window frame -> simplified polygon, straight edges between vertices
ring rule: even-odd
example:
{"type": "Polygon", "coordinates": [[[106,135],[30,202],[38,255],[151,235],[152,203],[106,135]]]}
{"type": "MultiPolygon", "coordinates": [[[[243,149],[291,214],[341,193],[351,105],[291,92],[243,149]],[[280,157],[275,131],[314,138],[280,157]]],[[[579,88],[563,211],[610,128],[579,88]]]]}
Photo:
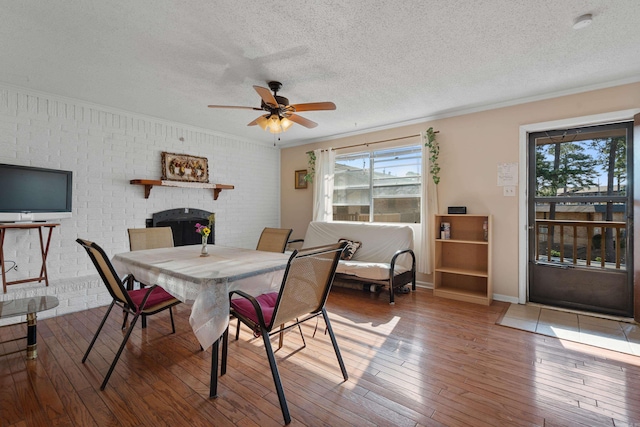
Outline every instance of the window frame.
{"type": "MultiPolygon", "coordinates": [[[[414,143],[398,146],[349,152],[341,155],[336,155],[335,161],[336,171],[340,160],[348,159],[357,160],[361,159],[369,161],[366,167],[368,171],[367,190],[368,190],[367,205],[360,203],[348,203],[345,199],[345,203],[336,204],[336,192],[341,190],[336,190],[334,182],[334,191],[332,201],[333,221],[363,221],[361,217],[367,213],[361,214],[355,219],[335,219],[336,213],[336,207],[362,206],[368,208],[362,210],[368,210],[368,219],[364,222],[381,223],[420,224],[423,222],[422,215],[420,207],[422,203],[424,178],[423,161],[423,148],[420,142],[416,141],[414,143]],[[418,174],[409,178],[414,178],[417,182],[400,183],[396,185],[412,186],[417,187],[417,191],[415,195],[409,193],[400,197],[394,196],[384,197],[376,196],[376,189],[384,188],[384,185],[375,185],[376,181],[376,161],[381,162],[389,161],[393,156],[394,151],[401,156],[403,151],[409,156],[408,161],[415,160],[414,166],[418,174]],[[385,199],[405,200],[412,199],[417,199],[417,215],[418,221],[376,221],[375,201],[385,199]]],[[[341,187],[341,189],[358,188],[355,184],[353,187],[341,187]]],[[[394,179],[400,179],[405,177],[399,176],[394,179]]]]}

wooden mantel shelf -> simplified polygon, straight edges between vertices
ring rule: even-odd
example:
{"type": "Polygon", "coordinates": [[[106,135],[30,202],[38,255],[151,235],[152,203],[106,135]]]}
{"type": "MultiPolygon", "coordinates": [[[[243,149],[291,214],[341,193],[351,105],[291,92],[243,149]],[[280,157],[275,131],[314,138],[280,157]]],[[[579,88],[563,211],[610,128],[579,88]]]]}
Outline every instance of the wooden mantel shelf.
{"type": "Polygon", "coordinates": [[[145,200],[149,197],[151,189],[154,186],[176,187],[185,188],[213,189],[214,200],[217,200],[220,192],[224,189],[229,190],[234,189],[234,185],[206,183],[181,181],[158,180],[138,179],[130,180],[130,184],[137,185],[144,185],[145,189],[145,200]]]}

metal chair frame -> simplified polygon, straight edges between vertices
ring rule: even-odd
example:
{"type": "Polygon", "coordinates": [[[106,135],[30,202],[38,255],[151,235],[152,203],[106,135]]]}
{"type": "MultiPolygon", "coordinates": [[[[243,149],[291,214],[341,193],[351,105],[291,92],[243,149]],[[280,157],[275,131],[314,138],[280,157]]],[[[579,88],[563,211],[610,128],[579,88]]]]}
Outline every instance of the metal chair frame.
{"type": "MultiPolygon", "coordinates": [[[[109,292],[113,299],[102,320],[93,338],[82,359],[84,364],[95,343],[106,321],[114,306],[120,306],[126,314],[133,314],[133,318],[126,332],[119,348],[101,385],[100,389],[104,390],[139,317],[142,316],[152,315],[168,309],[170,314],[172,333],[175,333],[175,327],[172,310],[173,306],[179,304],[179,300],[175,299],[162,302],[150,307],[146,307],[147,300],[158,285],[149,286],[140,304],[135,304],[121,280],[112,265],[103,249],[93,242],[81,239],[75,240],[86,250],[109,292]]],[[[122,328],[124,329],[126,322],[126,316],[122,328]]]]}
{"type": "MultiPolygon", "coordinates": [[[[327,331],[330,337],[344,380],[348,380],[348,375],[325,306],[335,273],[336,266],[346,243],[341,243],[327,246],[307,249],[293,252],[288,262],[276,304],[269,324],[266,323],[259,303],[254,297],[242,291],[230,291],[230,297],[237,295],[250,301],[256,313],[258,319],[257,323],[231,308],[232,313],[238,320],[251,328],[257,336],[261,335],[263,340],[283,416],[286,424],[292,422],[270,339],[272,335],[279,334],[283,331],[295,327],[300,328],[300,324],[312,319],[322,316],[325,322],[327,331]],[[296,286],[295,271],[298,267],[298,263],[305,258],[325,256],[332,264],[323,278],[324,282],[321,296],[314,308],[303,313],[297,313],[288,318],[279,317],[279,310],[292,312],[288,307],[284,307],[283,296],[290,286],[296,286]],[[284,329],[281,325],[292,321],[284,329]]],[[[228,327],[223,334],[223,342],[221,376],[226,373],[228,345],[228,327]]]]}

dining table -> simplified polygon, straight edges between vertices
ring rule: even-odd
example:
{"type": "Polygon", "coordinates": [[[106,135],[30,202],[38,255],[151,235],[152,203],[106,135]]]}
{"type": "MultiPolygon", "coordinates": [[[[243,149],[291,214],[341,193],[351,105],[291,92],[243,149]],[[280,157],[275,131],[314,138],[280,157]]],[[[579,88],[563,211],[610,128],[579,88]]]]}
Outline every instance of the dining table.
{"type": "Polygon", "coordinates": [[[229,325],[230,291],[241,290],[255,296],[268,292],[277,292],[280,288],[290,254],[261,251],[250,249],[216,245],[208,246],[208,256],[202,256],[200,244],[174,247],[142,250],[120,253],[113,256],[112,263],[117,273],[122,276],[131,275],[138,281],[150,285],[158,285],[181,301],[191,306],[189,321],[192,329],[202,348],[207,349],[213,345],[210,397],[215,396],[217,391],[217,357],[218,341],[229,325]]]}

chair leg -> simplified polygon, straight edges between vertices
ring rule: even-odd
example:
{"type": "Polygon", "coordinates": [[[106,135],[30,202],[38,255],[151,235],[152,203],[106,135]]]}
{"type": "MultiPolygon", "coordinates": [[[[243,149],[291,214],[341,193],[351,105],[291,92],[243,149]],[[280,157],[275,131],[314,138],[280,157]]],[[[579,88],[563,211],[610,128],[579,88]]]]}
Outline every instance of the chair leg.
{"type": "Polygon", "coordinates": [[[82,359],[82,363],[86,363],[85,362],[90,352],[93,347],[98,336],[106,321],[106,320],[115,304],[115,300],[113,300],[111,304],[107,310],[94,336],[91,342],[82,359]]]}
{"type": "Polygon", "coordinates": [[[283,330],[284,328],[284,324],[281,324],[280,327],[279,337],[278,344],[278,349],[281,349],[283,345],[283,340],[284,334],[283,330]]]}
{"type": "MultiPolygon", "coordinates": [[[[300,323],[297,324],[303,343],[303,344],[302,348],[306,348],[306,341],[305,339],[301,328],[300,323]]],[[[296,321],[298,321],[298,318],[296,318],[296,321]]]]}
{"type": "Polygon", "coordinates": [[[339,349],[338,344],[331,326],[329,318],[325,308],[322,308],[322,313],[332,342],[336,356],[342,372],[344,380],[348,380],[348,374],[345,366],[339,349]]]}
{"type": "Polygon", "coordinates": [[[126,328],[126,324],[128,319],[129,310],[128,312],[128,306],[125,304],[123,307],[123,321],[121,329],[123,330],[126,328]]]}
{"type": "MultiPolygon", "coordinates": [[[[284,328],[284,324],[281,324],[280,328],[278,344],[278,350],[282,349],[283,344],[284,332],[283,333],[284,328]]],[[[306,343],[301,327],[299,322],[297,325],[303,342],[303,346],[300,348],[304,348],[306,347],[306,343]]],[[[296,318],[296,321],[298,321],[298,318],[296,318]]]]}
{"type": "Polygon", "coordinates": [[[270,341],[268,331],[263,327],[261,335],[262,335],[273,378],[282,412],[284,418],[285,424],[290,424],[291,419],[279,374],[273,350],[270,341]]]}
{"type": "Polygon", "coordinates": [[[123,330],[127,329],[126,328],[126,324],[128,319],[128,312],[124,310],[123,311],[123,322],[121,328],[123,330]]]}
{"type": "Polygon", "coordinates": [[[173,333],[175,334],[175,327],[173,314],[172,309],[174,307],[169,307],[170,319],[171,320],[172,332],[173,333]]]}
{"type": "Polygon", "coordinates": [[[235,338],[236,342],[239,338],[240,326],[241,325],[240,320],[238,317],[237,322],[236,333],[235,338]]]}
{"type": "Polygon", "coordinates": [[[107,374],[104,379],[100,389],[104,390],[112,373],[131,334],[139,316],[137,313],[132,320],[131,324],[127,331],[112,363],[107,374]]]}
{"type": "Polygon", "coordinates": [[[144,314],[140,315],[142,316],[142,327],[144,330],[147,326],[147,322],[146,315],[144,314]]]}

